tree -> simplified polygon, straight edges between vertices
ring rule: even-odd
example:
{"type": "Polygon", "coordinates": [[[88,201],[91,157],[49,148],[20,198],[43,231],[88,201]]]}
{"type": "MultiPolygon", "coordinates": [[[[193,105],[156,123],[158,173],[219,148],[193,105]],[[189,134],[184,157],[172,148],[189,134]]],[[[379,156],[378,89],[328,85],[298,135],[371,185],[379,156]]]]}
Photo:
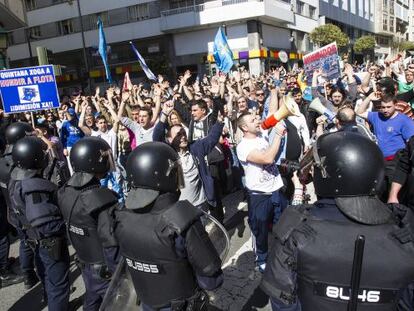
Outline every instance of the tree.
{"type": "Polygon", "coordinates": [[[323,46],[335,42],[337,43],[338,47],[344,47],[348,44],[349,40],[348,36],[344,33],[341,30],[338,26],[331,24],[326,24],[317,27],[310,33],[310,37],[313,42],[320,46],[323,46]]]}
{"type": "Polygon", "coordinates": [[[406,41],[401,41],[403,42],[400,42],[398,47],[400,48],[398,49],[402,51],[407,50],[414,50],[414,42],[406,41]]]}
{"type": "Polygon", "coordinates": [[[363,36],[357,39],[354,44],[354,51],[359,53],[366,52],[374,50],[376,43],[375,39],[373,36],[367,35],[365,36],[363,36]]]}

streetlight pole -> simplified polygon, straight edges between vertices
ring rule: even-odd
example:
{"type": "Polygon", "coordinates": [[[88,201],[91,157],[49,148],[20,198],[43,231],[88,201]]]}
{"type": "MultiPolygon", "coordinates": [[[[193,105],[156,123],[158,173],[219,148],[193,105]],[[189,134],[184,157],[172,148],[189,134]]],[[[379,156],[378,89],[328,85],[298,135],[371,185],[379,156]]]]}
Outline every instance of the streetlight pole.
{"type": "Polygon", "coordinates": [[[91,80],[89,72],[89,65],[87,57],[86,48],[85,38],[84,31],[84,27],[83,22],[81,9],[79,0],[77,0],[78,12],[78,18],[79,16],[81,30],[82,44],[83,55],[85,68],[87,73],[87,80],[89,85],[90,91],[92,91],[92,87],[91,80]]]}
{"type": "Polygon", "coordinates": [[[29,28],[25,28],[25,33],[28,46],[29,54],[29,62],[30,66],[34,66],[35,64],[33,62],[33,56],[31,43],[30,38],[31,40],[31,36],[29,28]]]}

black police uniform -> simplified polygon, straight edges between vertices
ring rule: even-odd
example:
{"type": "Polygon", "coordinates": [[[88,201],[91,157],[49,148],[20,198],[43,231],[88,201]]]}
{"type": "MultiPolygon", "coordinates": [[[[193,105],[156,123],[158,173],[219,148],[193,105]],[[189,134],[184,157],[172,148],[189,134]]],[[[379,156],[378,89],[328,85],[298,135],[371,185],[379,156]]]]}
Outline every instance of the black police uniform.
{"type": "Polygon", "coordinates": [[[43,150],[45,146],[39,138],[33,137],[26,137],[18,141],[13,148],[13,159],[16,165],[12,172],[8,188],[9,190],[11,208],[16,212],[17,224],[24,234],[26,242],[34,250],[35,256],[41,260],[36,260],[36,268],[45,290],[48,302],[48,309],[57,311],[68,310],[69,296],[69,254],[66,241],[64,221],[56,204],[55,193],[57,189],[56,185],[42,178],[40,170],[46,165],[45,154],[43,150]]]}
{"type": "Polygon", "coordinates": [[[409,215],[401,220],[380,202],[377,208],[383,212],[361,219],[364,224],[351,220],[339,210],[334,200],[323,199],[312,206],[290,206],[282,216],[277,227],[272,253],[269,259],[261,287],[273,300],[273,310],[279,310],[286,305],[291,305],[290,310],[346,310],[349,297],[349,291],[353,259],[354,241],[359,234],[365,235],[366,242],[359,295],[358,310],[414,310],[413,297],[414,265],[412,261],[414,250],[413,231],[405,222],[414,220],[411,210],[405,210],[409,215]]]}
{"type": "Polygon", "coordinates": [[[398,152],[396,158],[396,167],[392,181],[400,184],[404,186],[401,192],[402,192],[400,202],[401,203],[405,204],[411,208],[414,208],[414,136],[411,137],[406,146],[406,147],[398,152]]]}
{"type": "Polygon", "coordinates": [[[380,187],[384,172],[384,166],[381,152],[375,144],[361,135],[350,132],[338,132],[321,136],[316,143],[314,180],[316,193],[323,198],[313,205],[292,206],[286,209],[275,229],[275,239],[262,282],[261,287],[271,298],[273,310],[303,311],[310,310],[347,310],[355,240],[360,235],[365,235],[365,248],[358,301],[358,310],[414,310],[414,265],[412,261],[414,254],[414,245],[412,224],[414,219],[412,211],[402,206],[388,206],[379,201],[375,195],[380,187]]]}
{"type": "Polygon", "coordinates": [[[200,298],[202,299],[196,275],[205,284],[209,283],[214,288],[220,284],[221,262],[200,221],[201,212],[188,202],[177,202],[178,196],[174,194],[166,193],[157,198],[155,202],[146,208],[135,212],[128,210],[122,210],[116,211],[116,225],[115,234],[120,245],[121,253],[125,258],[138,297],[148,306],[155,309],[171,307],[173,311],[177,307],[183,308],[188,303],[201,303],[200,298]],[[184,245],[181,249],[177,247],[178,243],[184,245]]]}
{"type": "Polygon", "coordinates": [[[142,302],[144,310],[204,310],[207,306],[207,296],[201,291],[200,286],[206,289],[212,289],[221,285],[222,281],[221,261],[200,220],[201,212],[187,201],[178,201],[177,185],[178,171],[177,163],[178,155],[171,147],[166,144],[157,142],[150,142],[142,145],[131,153],[127,162],[127,168],[128,176],[133,187],[126,200],[126,209],[115,211],[115,234],[119,242],[121,253],[125,258],[137,295],[142,302]]]}
{"type": "Polygon", "coordinates": [[[33,128],[29,124],[21,122],[15,122],[8,126],[5,132],[5,136],[7,145],[4,152],[0,157],[0,188],[4,204],[1,209],[1,217],[3,224],[2,226],[5,230],[5,234],[0,240],[0,253],[1,263],[0,267],[3,271],[0,275],[2,286],[7,286],[9,283],[14,284],[22,281],[21,277],[10,275],[8,276],[4,269],[9,252],[9,241],[7,237],[8,230],[10,226],[7,225],[7,221],[15,227],[20,240],[19,251],[19,255],[20,267],[24,277],[25,288],[28,289],[34,286],[39,281],[34,271],[34,251],[29,247],[25,241],[25,235],[18,226],[16,216],[14,212],[10,207],[10,199],[8,189],[8,184],[10,180],[10,174],[14,167],[12,156],[12,152],[13,146],[16,142],[30,133],[33,132],[33,128]]]}
{"type": "Polygon", "coordinates": [[[107,289],[112,273],[115,269],[118,259],[118,250],[117,243],[112,234],[110,215],[111,209],[117,206],[118,199],[114,192],[106,188],[101,188],[99,179],[90,171],[94,170],[97,173],[104,173],[109,170],[108,161],[102,154],[110,155],[110,147],[104,140],[94,137],[88,137],[80,140],[74,145],[71,151],[71,160],[75,173],[65,185],[58,192],[58,204],[67,225],[67,232],[69,239],[76,251],[86,289],[83,307],[84,310],[98,310],[107,289]]]}

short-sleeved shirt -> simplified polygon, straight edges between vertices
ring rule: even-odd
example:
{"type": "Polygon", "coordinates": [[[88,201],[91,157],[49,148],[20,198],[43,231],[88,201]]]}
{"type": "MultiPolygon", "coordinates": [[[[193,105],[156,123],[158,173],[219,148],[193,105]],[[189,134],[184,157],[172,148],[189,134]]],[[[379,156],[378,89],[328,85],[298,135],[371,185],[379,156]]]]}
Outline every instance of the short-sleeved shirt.
{"type": "Polygon", "coordinates": [[[237,147],[237,155],[244,169],[246,181],[246,186],[249,190],[254,191],[271,193],[283,187],[283,182],[275,163],[265,165],[254,163],[247,161],[248,154],[254,150],[263,151],[270,147],[267,135],[262,136],[260,136],[253,139],[249,139],[243,138],[237,147]]]}
{"type": "Polygon", "coordinates": [[[373,131],[376,136],[378,140],[378,144],[385,158],[396,154],[398,150],[405,148],[406,143],[410,137],[414,135],[414,121],[407,117],[406,115],[399,113],[393,118],[386,118],[382,116],[379,112],[368,112],[368,120],[373,127],[373,131]]]}
{"type": "Polygon", "coordinates": [[[136,147],[146,142],[148,142],[153,141],[152,137],[153,135],[154,127],[152,127],[148,129],[144,129],[141,125],[134,121],[126,117],[122,117],[124,118],[121,118],[121,123],[126,127],[131,130],[135,137],[135,147],[136,147]]]}

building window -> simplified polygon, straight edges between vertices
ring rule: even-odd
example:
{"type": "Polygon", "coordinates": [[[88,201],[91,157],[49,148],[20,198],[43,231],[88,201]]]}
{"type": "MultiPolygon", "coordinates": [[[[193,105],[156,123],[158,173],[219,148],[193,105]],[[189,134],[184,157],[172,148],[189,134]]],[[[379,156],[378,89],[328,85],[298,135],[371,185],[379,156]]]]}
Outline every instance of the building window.
{"type": "Polygon", "coordinates": [[[9,33],[7,37],[8,41],[8,46],[11,46],[15,44],[14,37],[13,33],[9,33]]]}
{"type": "Polygon", "coordinates": [[[388,0],[383,0],[383,9],[384,11],[387,10],[388,4],[388,0]]]}
{"type": "Polygon", "coordinates": [[[300,1],[296,1],[296,13],[302,15],[304,14],[304,3],[300,1]]]}
{"type": "Polygon", "coordinates": [[[387,46],[389,43],[389,41],[387,37],[378,36],[376,39],[376,41],[378,44],[387,46]]]}
{"type": "Polygon", "coordinates": [[[392,17],[390,17],[389,24],[389,30],[390,32],[394,32],[394,18],[392,17]]]}
{"type": "Polygon", "coordinates": [[[28,11],[36,9],[37,5],[36,7],[36,0],[25,0],[26,10],[28,11]]]}
{"type": "Polygon", "coordinates": [[[390,9],[389,10],[391,15],[395,14],[394,13],[394,0],[390,0],[390,9]]]}
{"type": "Polygon", "coordinates": [[[69,20],[66,20],[58,22],[59,34],[62,35],[67,35],[75,32],[74,29],[73,22],[70,18],[69,20]]]}
{"type": "Polygon", "coordinates": [[[385,13],[383,16],[383,29],[384,31],[388,31],[388,17],[385,13]]]}
{"type": "Polygon", "coordinates": [[[41,31],[40,26],[34,26],[36,27],[31,27],[30,30],[30,36],[33,40],[34,39],[41,37],[41,31]]]}
{"type": "Polygon", "coordinates": [[[316,18],[316,8],[311,6],[309,6],[309,16],[314,19],[316,18]]]}
{"type": "Polygon", "coordinates": [[[102,13],[93,14],[89,15],[88,18],[89,25],[88,26],[88,30],[98,29],[98,25],[97,24],[99,16],[101,20],[104,27],[108,26],[109,25],[108,12],[100,12],[102,13]]]}
{"type": "Polygon", "coordinates": [[[133,6],[129,7],[128,10],[129,20],[132,21],[143,20],[148,19],[150,18],[148,2],[144,4],[140,4],[133,6]]]}

